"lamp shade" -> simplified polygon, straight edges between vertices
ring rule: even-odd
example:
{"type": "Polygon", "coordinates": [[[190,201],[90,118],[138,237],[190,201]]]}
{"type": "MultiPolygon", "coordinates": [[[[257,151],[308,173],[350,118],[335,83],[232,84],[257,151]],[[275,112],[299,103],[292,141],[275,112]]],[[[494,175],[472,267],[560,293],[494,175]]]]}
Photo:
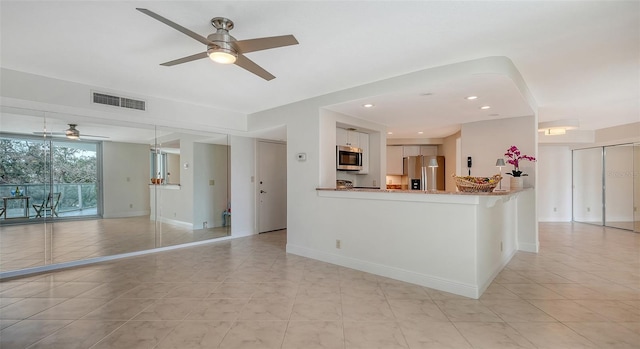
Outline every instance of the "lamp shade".
{"type": "Polygon", "coordinates": [[[498,167],[501,167],[506,166],[503,158],[499,158],[498,160],[497,158],[496,165],[494,166],[498,167]]]}
{"type": "Polygon", "coordinates": [[[430,159],[428,165],[428,167],[434,168],[432,167],[438,167],[437,159],[430,159]]]}

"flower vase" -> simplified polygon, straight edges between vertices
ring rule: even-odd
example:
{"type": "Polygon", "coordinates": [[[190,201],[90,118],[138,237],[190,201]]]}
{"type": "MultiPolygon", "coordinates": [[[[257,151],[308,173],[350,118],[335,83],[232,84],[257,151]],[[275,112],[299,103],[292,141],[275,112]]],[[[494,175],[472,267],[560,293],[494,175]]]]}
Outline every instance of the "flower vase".
{"type": "Polygon", "coordinates": [[[510,190],[519,190],[523,189],[523,182],[524,178],[522,177],[511,177],[510,180],[510,190]]]}

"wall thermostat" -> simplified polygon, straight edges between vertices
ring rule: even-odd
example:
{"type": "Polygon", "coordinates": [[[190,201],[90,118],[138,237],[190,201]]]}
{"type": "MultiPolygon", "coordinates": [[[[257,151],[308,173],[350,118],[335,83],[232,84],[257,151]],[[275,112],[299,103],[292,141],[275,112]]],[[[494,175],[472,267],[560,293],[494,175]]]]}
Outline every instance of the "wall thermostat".
{"type": "Polygon", "coordinates": [[[306,161],[307,157],[307,154],[305,153],[300,153],[296,154],[296,157],[298,161],[306,161]]]}

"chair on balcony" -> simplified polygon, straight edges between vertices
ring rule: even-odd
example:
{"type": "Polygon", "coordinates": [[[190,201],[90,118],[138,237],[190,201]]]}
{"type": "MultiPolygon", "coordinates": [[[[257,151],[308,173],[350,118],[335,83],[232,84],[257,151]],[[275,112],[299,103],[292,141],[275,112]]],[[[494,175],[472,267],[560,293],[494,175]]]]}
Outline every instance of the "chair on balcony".
{"type": "MultiPolygon", "coordinates": [[[[1,218],[4,214],[6,209],[5,207],[1,207],[0,210],[0,216],[1,218]]],[[[5,218],[6,220],[6,215],[5,218]]]]}
{"type": "Polygon", "coordinates": [[[61,193],[49,193],[46,199],[43,200],[42,204],[38,205],[37,203],[32,205],[36,213],[36,218],[41,217],[49,211],[50,216],[54,216],[58,217],[57,208],[61,195],[61,193]]]}

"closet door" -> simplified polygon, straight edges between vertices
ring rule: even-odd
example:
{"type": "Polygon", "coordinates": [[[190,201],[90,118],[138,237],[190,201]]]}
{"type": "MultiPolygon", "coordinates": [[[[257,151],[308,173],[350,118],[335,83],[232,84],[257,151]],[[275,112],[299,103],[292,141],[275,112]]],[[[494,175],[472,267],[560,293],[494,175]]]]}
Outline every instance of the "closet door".
{"type": "Polygon", "coordinates": [[[633,163],[634,157],[632,144],[624,144],[604,147],[604,204],[605,210],[604,219],[605,217],[604,225],[617,228],[632,230],[634,229],[634,202],[633,163]]]}

